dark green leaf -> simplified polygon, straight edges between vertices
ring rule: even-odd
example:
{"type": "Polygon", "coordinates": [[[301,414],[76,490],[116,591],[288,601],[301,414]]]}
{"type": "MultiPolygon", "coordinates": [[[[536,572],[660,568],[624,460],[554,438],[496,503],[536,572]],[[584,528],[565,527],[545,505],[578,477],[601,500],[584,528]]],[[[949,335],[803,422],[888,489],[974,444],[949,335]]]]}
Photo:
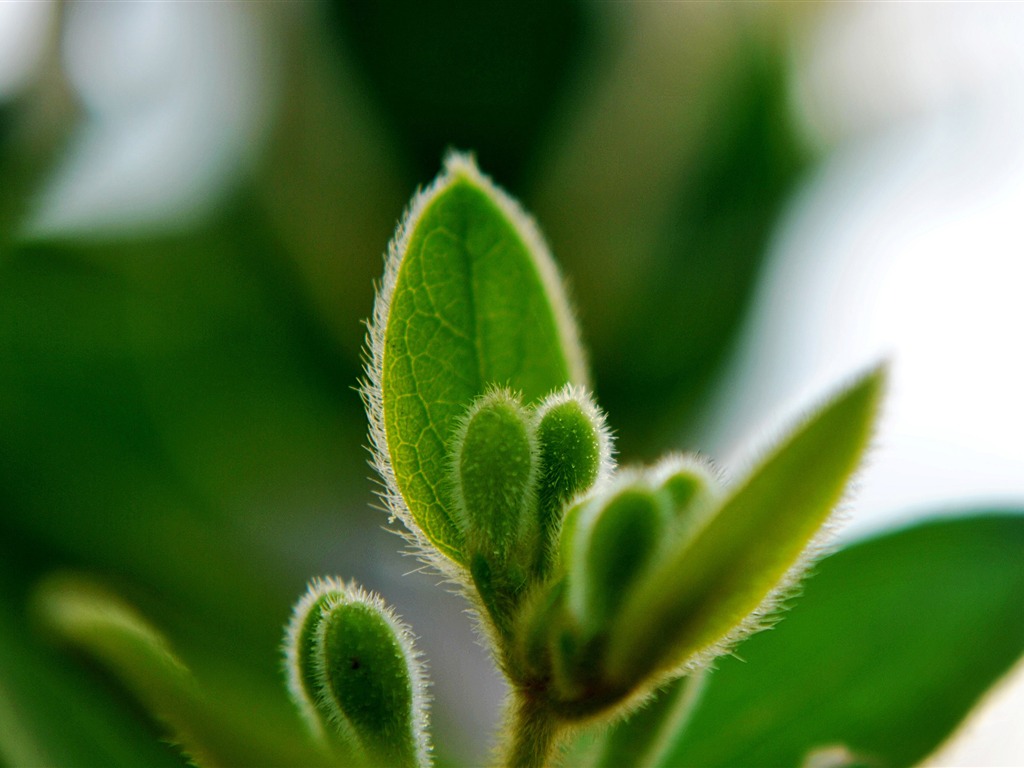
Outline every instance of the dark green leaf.
{"type": "MultiPolygon", "coordinates": [[[[755,34],[729,14],[708,14],[701,3],[642,3],[616,6],[627,12],[633,40],[609,48],[617,58],[618,72],[595,71],[596,79],[581,91],[575,127],[564,134],[531,203],[572,283],[590,348],[598,399],[615,421],[620,452],[631,459],[653,459],[668,445],[679,445],[680,423],[691,428],[746,313],[776,221],[809,156],[790,105],[784,25],[764,17],[755,34]],[[660,98],[641,100],[639,88],[657,89],[660,98]]],[[[765,15],[774,15],[783,4],[775,4],[765,15]]]]}
{"type": "Polygon", "coordinates": [[[918,763],[936,750],[991,686],[1024,654],[1024,514],[990,514],[969,518],[936,520],[854,545],[821,562],[802,595],[774,630],[756,635],[739,647],[736,657],[723,659],[710,677],[708,688],[687,730],[678,739],[662,766],[799,766],[810,752],[841,746],[871,767],[904,766],[918,763]]]}

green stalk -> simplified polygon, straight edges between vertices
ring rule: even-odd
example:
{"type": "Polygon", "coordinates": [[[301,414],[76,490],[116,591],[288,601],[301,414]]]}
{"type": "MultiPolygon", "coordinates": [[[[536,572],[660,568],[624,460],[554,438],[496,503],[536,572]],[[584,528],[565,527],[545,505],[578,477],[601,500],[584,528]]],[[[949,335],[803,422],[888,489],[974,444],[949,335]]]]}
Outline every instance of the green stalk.
{"type": "Polygon", "coordinates": [[[523,691],[517,691],[512,706],[511,721],[506,740],[505,756],[501,764],[506,768],[545,768],[549,766],[562,733],[560,725],[545,706],[543,701],[523,691]]]}

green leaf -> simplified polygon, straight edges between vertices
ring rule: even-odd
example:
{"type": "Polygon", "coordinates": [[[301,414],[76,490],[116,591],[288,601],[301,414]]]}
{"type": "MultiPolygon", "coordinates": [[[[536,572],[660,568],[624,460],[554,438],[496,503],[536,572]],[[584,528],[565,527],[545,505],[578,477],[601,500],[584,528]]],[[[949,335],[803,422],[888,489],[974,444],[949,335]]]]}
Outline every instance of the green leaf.
{"type": "Polygon", "coordinates": [[[36,582],[31,562],[39,555],[22,540],[6,539],[7,550],[0,559],[0,742],[0,765],[72,765],[87,768],[134,768],[141,764],[158,768],[185,765],[179,753],[162,743],[155,727],[151,727],[140,710],[60,650],[40,641],[26,604],[28,584],[36,582]]]}
{"type": "Polygon", "coordinates": [[[64,640],[87,650],[120,674],[128,685],[160,719],[171,725],[184,751],[199,764],[213,764],[214,758],[195,735],[193,723],[201,707],[199,690],[192,675],[170,650],[165,640],[129,607],[91,583],[73,577],[56,576],[44,583],[37,596],[38,613],[44,625],[64,640]]]}
{"type": "Polygon", "coordinates": [[[884,379],[883,368],[867,374],[810,417],[743,482],[728,495],[710,521],[678,546],[635,592],[624,607],[609,650],[607,669],[611,679],[629,684],[652,672],[673,667],[712,653],[753,629],[768,600],[797,575],[793,573],[844,493],[848,478],[858,465],[870,435],[884,379]]]}
{"type": "Polygon", "coordinates": [[[182,766],[185,762],[149,731],[139,717],[94,680],[49,649],[31,641],[33,636],[0,607],[0,656],[0,764],[13,766],[32,765],[72,765],[93,768],[133,768],[141,763],[152,766],[182,766]]]}
{"type": "Polygon", "coordinates": [[[440,176],[427,190],[416,197],[389,250],[384,283],[377,297],[369,339],[370,366],[363,392],[369,413],[376,466],[386,484],[385,500],[425,548],[432,545],[459,564],[467,563],[448,490],[451,440],[458,423],[473,400],[495,385],[521,392],[528,405],[567,383],[583,383],[584,369],[576,333],[555,267],[533,224],[509,197],[481,175],[469,157],[450,155],[440,176]]]}
{"type": "Polygon", "coordinates": [[[798,601],[774,630],[752,637],[741,646],[736,658],[723,658],[709,678],[708,688],[686,731],[679,735],[663,766],[801,765],[809,753],[840,746],[866,764],[880,768],[917,764],[937,749],[994,683],[1007,673],[1024,652],[1024,516],[1018,513],[935,520],[853,545],[820,562],[798,601]]]}
{"type": "Polygon", "coordinates": [[[812,156],[790,104],[789,26],[783,4],[773,4],[757,24],[735,24],[735,19],[704,14],[699,3],[632,3],[627,6],[631,33],[614,41],[615,76],[595,77],[580,94],[552,142],[531,204],[565,270],[571,274],[581,316],[585,318],[590,357],[601,404],[615,419],[619,449],[633,460],[654,460],[666,446],[678,445],[683,427],[691,433],[733,348],[782,210],[812,156]],[[642,98],[634,85],[655,82],[664,99],[642,98]]]}
{"type": "Polygon", "coordinates": [[[229,711],[204,695],[197,680],[171,649],[166,639],[128,605],[101,585],[81,576],[55,575],[44,581],[37,590],[35,601],[36,614],[43,627],[60,640],[89,654],[115,674],[150,711],[171,729],[175,741],[196,765],[276,765],[297,763],[314,766],[326,764],[326,756],[294,741],[275,724],[246,718],[244,712],[229,711]]]}

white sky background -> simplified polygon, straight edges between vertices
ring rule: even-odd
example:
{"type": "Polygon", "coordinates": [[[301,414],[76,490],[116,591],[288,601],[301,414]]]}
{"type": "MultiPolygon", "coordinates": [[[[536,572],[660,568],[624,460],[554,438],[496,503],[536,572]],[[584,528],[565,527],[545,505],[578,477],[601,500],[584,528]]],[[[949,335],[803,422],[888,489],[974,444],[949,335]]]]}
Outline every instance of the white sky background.
{"type": "MultiPolygon", "coordinates": [[[[892,362],[892,381],[877,447],[861,480],[846,536],[852,537],[925,513],[1007,505],[1024,509],[1024,4],[935,3],[844,3],[827,6],[822,22],[798,54],[797,104],[814,137],[831,151],[794,202],[780,228],[743,349],[709,415],[712,454],[730,466],[750,442],[750,424],[760,425],[753,438],[778,434],[778,413],[792,416],[871,363],[887,356],[892,362]]],[[[934,763],[943,766],[1024,766],[1024,667],[934,763]]]]}
{"type": "Polygon", "coordinates": [[[55,3],[47,1],[34,2],[0,2],[0,101],[12,97],[28,85],[35,74],[45,53],[48,32],[55,14],[55,3]]]}
{"type": "MultiPolygon", "coordinates": [[[[59,54],[68,83],[84,117],[53,175],[40,190],[26,228],[28,234],[110,237],[188,228],[207,215],[242,176],[263,137],[275,88],[270,40],[254,22],[254,14],[241,3],[145,2],[93,2],[67,4],[62,22],[59,54]]],[[[14,96],[30,83],[53,31],[56,4],[51,0],[0,1],[0,100],[14,96]]]]}

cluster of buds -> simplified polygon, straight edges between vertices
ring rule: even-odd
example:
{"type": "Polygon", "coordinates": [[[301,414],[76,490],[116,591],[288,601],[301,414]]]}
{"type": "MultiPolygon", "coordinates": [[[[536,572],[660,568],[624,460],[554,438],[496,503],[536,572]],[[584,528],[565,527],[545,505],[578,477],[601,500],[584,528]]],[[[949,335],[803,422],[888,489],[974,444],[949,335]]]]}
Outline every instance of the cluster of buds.
{"type": "Polygon", "coordinates": [[[454,441],[452,454],[453,492],[473,583],[503,647],[502,663],[513,682],[544,699],[544,706],[553,716],[570,721],[622,709],[660,684],[700,667],[769,620],[780,597],[806,568],[868,440],[884,375],[878,370],[856,382],[805,421],[746,477],[727,487],[706,462],[691,456],[671,456],[652,468],[622,470],[609,477],[609,442],[603,418],[586,393],[566,388],[530,410],[508,391],[493,390],[471,406],[454,441]]]}
{"type": "Polygon", "coordinates": [[[565,506],[580,494],[604,484],[611,467],[611,447],[603,416],[586,393],[571,386],[544,398],[535,408],[525,407],[517,395],[501,388],[492,390],[473,403],[457,429],[451,457],[451,492],[457,520],[465,542],[465,556],[476,592],[500,638],[509,638],[523,598],[535,585],[545,582],[557,562],[559,537],[565,506]]]}
{"type": "MultiPolygon", "coordinates": [[[[507,389],[490,389],[469,406],[450,440],[448,499],[463,547],[463,570],[509,680],[551,719],[566,723],[616,715],[666,681],[700,668],[766,621],[784,590],[801,575],[867,444],[884,377],[880,369],[860,379],[810,416],[740,481],[725,485],[706,462],[691,456],[671,456],[652,468],[612,471],[611,444],[603,416],[585,390],[568,386],[529,406],[507,389]]],[[[379,600],[354,587],[333,580],[315,582],[296,609],[286,642],[291,689],[314,733],[352,761],[414,766],[427,762],[422,674],[406,630],[379,600]]]]}
{"type": "MultiPolygon", "coordinates": [[[[373,462],[383,481],[382,499],[424,561],[463,586],[475,605],[513,689],[509,765],[542,765],[568,723],[619,716],[660,684],[699,668],[765,622],[784,590],[802,573],[868,442],[885,372],[871,371],[812,414],[745,476],[727,484],[697,458],[672,457],[649,469],[615,470],[605,419],[586,390],[583,354],[556,268],[534,223],[517,204],[479,171],[471,157],[451,154],[437,180],[415,197],[389,248],[368,336],[368,368],[362,391],[370,419],[373,462]]],[[[314,589],[300,605],[288,640],[293,694],[316,733],[328,733],[347,750],[387,764],[409,765],[422,760],[415,658],[400,627],[378,601],[329,581],[314,589]]]]}

